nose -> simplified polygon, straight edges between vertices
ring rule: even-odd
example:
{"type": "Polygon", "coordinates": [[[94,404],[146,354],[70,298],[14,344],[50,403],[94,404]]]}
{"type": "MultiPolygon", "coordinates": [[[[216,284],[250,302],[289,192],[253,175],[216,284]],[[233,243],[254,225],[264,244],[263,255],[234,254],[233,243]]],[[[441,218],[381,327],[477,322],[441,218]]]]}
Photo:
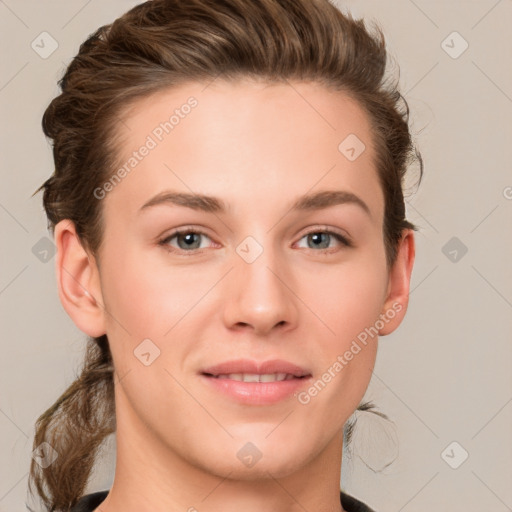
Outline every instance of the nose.
{"type": "Polygon", "coordinates": [[[226,292],[227,299],[224,303],[223,317],[226,326],[231,329],[243,329],[252,330],[253,334],[260,335],[268,335],[274,328],[282,331],[292,329],[296,326],[298,318],[297,299],[293,292],[293,280],[289,270],[283,262],[278,262],[273,253],[270,249],[266,249],[254,262],[248,263],[236,255],[235,267],[231,273],[226,292]]]}

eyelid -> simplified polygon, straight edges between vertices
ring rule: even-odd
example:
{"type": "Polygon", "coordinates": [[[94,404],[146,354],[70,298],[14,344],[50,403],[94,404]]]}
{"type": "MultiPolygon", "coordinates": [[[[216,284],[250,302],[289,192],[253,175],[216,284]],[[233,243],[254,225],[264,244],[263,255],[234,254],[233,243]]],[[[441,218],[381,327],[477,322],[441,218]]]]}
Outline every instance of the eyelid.
{"type": "Polygon", "coordinates": [[[179,234],[183,234],[192,233],[201,234],[211,238],[206,231],[200,228],[193,226],[181,226],[183,227],[176,228],[172,230],[168,233],[159,237],[159,239],[168,239],[173,237],[179,234]]]}

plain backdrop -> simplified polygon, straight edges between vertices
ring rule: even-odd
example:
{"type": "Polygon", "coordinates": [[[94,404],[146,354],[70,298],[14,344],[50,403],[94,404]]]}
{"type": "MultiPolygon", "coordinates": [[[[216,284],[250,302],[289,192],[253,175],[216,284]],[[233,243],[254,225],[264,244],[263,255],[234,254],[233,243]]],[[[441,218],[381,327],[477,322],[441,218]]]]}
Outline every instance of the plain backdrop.
{"type": "MultiPolygon", "coordinates": [[[[357,16],[380,23],[387,37],[388,47],[400,70],[401,88],[411,108],[411,127],[425,163],[425,177],[417,192],[412,178],[407,199],[407,217],[421,228],[416,236],[417,250],[408,314],[397,332],[380,339],[376,367],[367,395],[392,422],[359,412],[353,445],[343,460],[341,486],[380,512],[475,511],[512,511],[512,210],[512,69],[512,0],[444,1],[420,0],[350,0],[337,3],[357,16]]],[[[49,239],[40,195],[30,196],[52,172],[51,150],[41,131],[41,116],[49,101],[58,93],[56,82],[84,39],[99,26],[110,22],[138,2],[123,0],[0,0],[0,37],[3,48],[0,82],[1,144],[0,220],[2,231],[0,279],[1,337],[0,378],[0,512],[24,511],[34,423],[74,379],[83,354],[85,337],[68,318],[58,300],[54,269],[53,247],[49,239]]],[[[112,435],[88,485],[88,492],[110,488],[114,470],[115,439],[112,435]]]]}

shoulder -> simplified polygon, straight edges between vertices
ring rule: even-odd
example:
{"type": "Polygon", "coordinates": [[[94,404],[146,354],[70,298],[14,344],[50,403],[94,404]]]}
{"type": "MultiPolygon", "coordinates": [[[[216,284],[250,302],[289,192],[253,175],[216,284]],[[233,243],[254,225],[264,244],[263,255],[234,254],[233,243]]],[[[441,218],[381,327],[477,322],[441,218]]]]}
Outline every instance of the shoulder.
{"type": "Polygon", "coordinates": [[[351,496],[347,494],[340,490],[340,495],[341,503],[346,512],[375,512],[375,511],[362,502],[351,496]]]}
{"type": "Polygon", "coordinates": [[[108,494],[109,490],[104,490],[85,495],[79,499],[77,503],[71,508],[70,512],[92,512],[105,499],[108,494]]]}

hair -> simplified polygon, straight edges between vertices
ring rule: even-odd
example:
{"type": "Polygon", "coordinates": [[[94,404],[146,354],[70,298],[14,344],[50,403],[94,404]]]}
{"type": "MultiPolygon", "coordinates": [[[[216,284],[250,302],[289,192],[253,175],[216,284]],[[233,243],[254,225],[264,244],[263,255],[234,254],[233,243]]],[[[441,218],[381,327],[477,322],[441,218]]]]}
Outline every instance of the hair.
{"type": "MultiPolygon", "coordinates": [[[[414,147],[408,125],[409,109],[394,80],[386,80],[387,57],[384,35],[377,24],[372,35],[362,20],[357,20],[325,0],[153,0],[136,6],[110,24],[100,27],[81,46],[59,82],[61,93],[51,101],[42,118],[43,132],[52,141],[55,170],[35,193],[43,189],[43,202],[51,232],[59,221],[69,218],[75,225],[77,234],[84,248],[96,255],[101,246],[103,229],[101,202],[95,198],[94,190],[113,174],[119,157],[115,139],[116,127],[126,108],[151,94],[191,81],[211,81],[218,77],[229,80],[246,78],[270,82],[313,81],[335,91],[341,91],[357,101],[370,120],[375,151],[375,166],[385,199],[383,233],[388,269],[394,262],[404,229],[418,229],[405,218],[403,182],[408,166],[416,159],[420,164],[420,183],[423,172],[421,156],[414,147]]],[[[37,421],[34,448],[47,441],[59,456],[45,469],[32,459],[29,478],[48,511],[69,510],[83,494],[99,448],[108,435],[115,432],[114,369],[107,336],[88,337],[83,365],[77,379],[37,421]]],[[[348,421],[344,438],[349,440],[354,425],[348,421]]],[[[358,410],[372,410],[368,403],[359,406],[358,410]]]]}

